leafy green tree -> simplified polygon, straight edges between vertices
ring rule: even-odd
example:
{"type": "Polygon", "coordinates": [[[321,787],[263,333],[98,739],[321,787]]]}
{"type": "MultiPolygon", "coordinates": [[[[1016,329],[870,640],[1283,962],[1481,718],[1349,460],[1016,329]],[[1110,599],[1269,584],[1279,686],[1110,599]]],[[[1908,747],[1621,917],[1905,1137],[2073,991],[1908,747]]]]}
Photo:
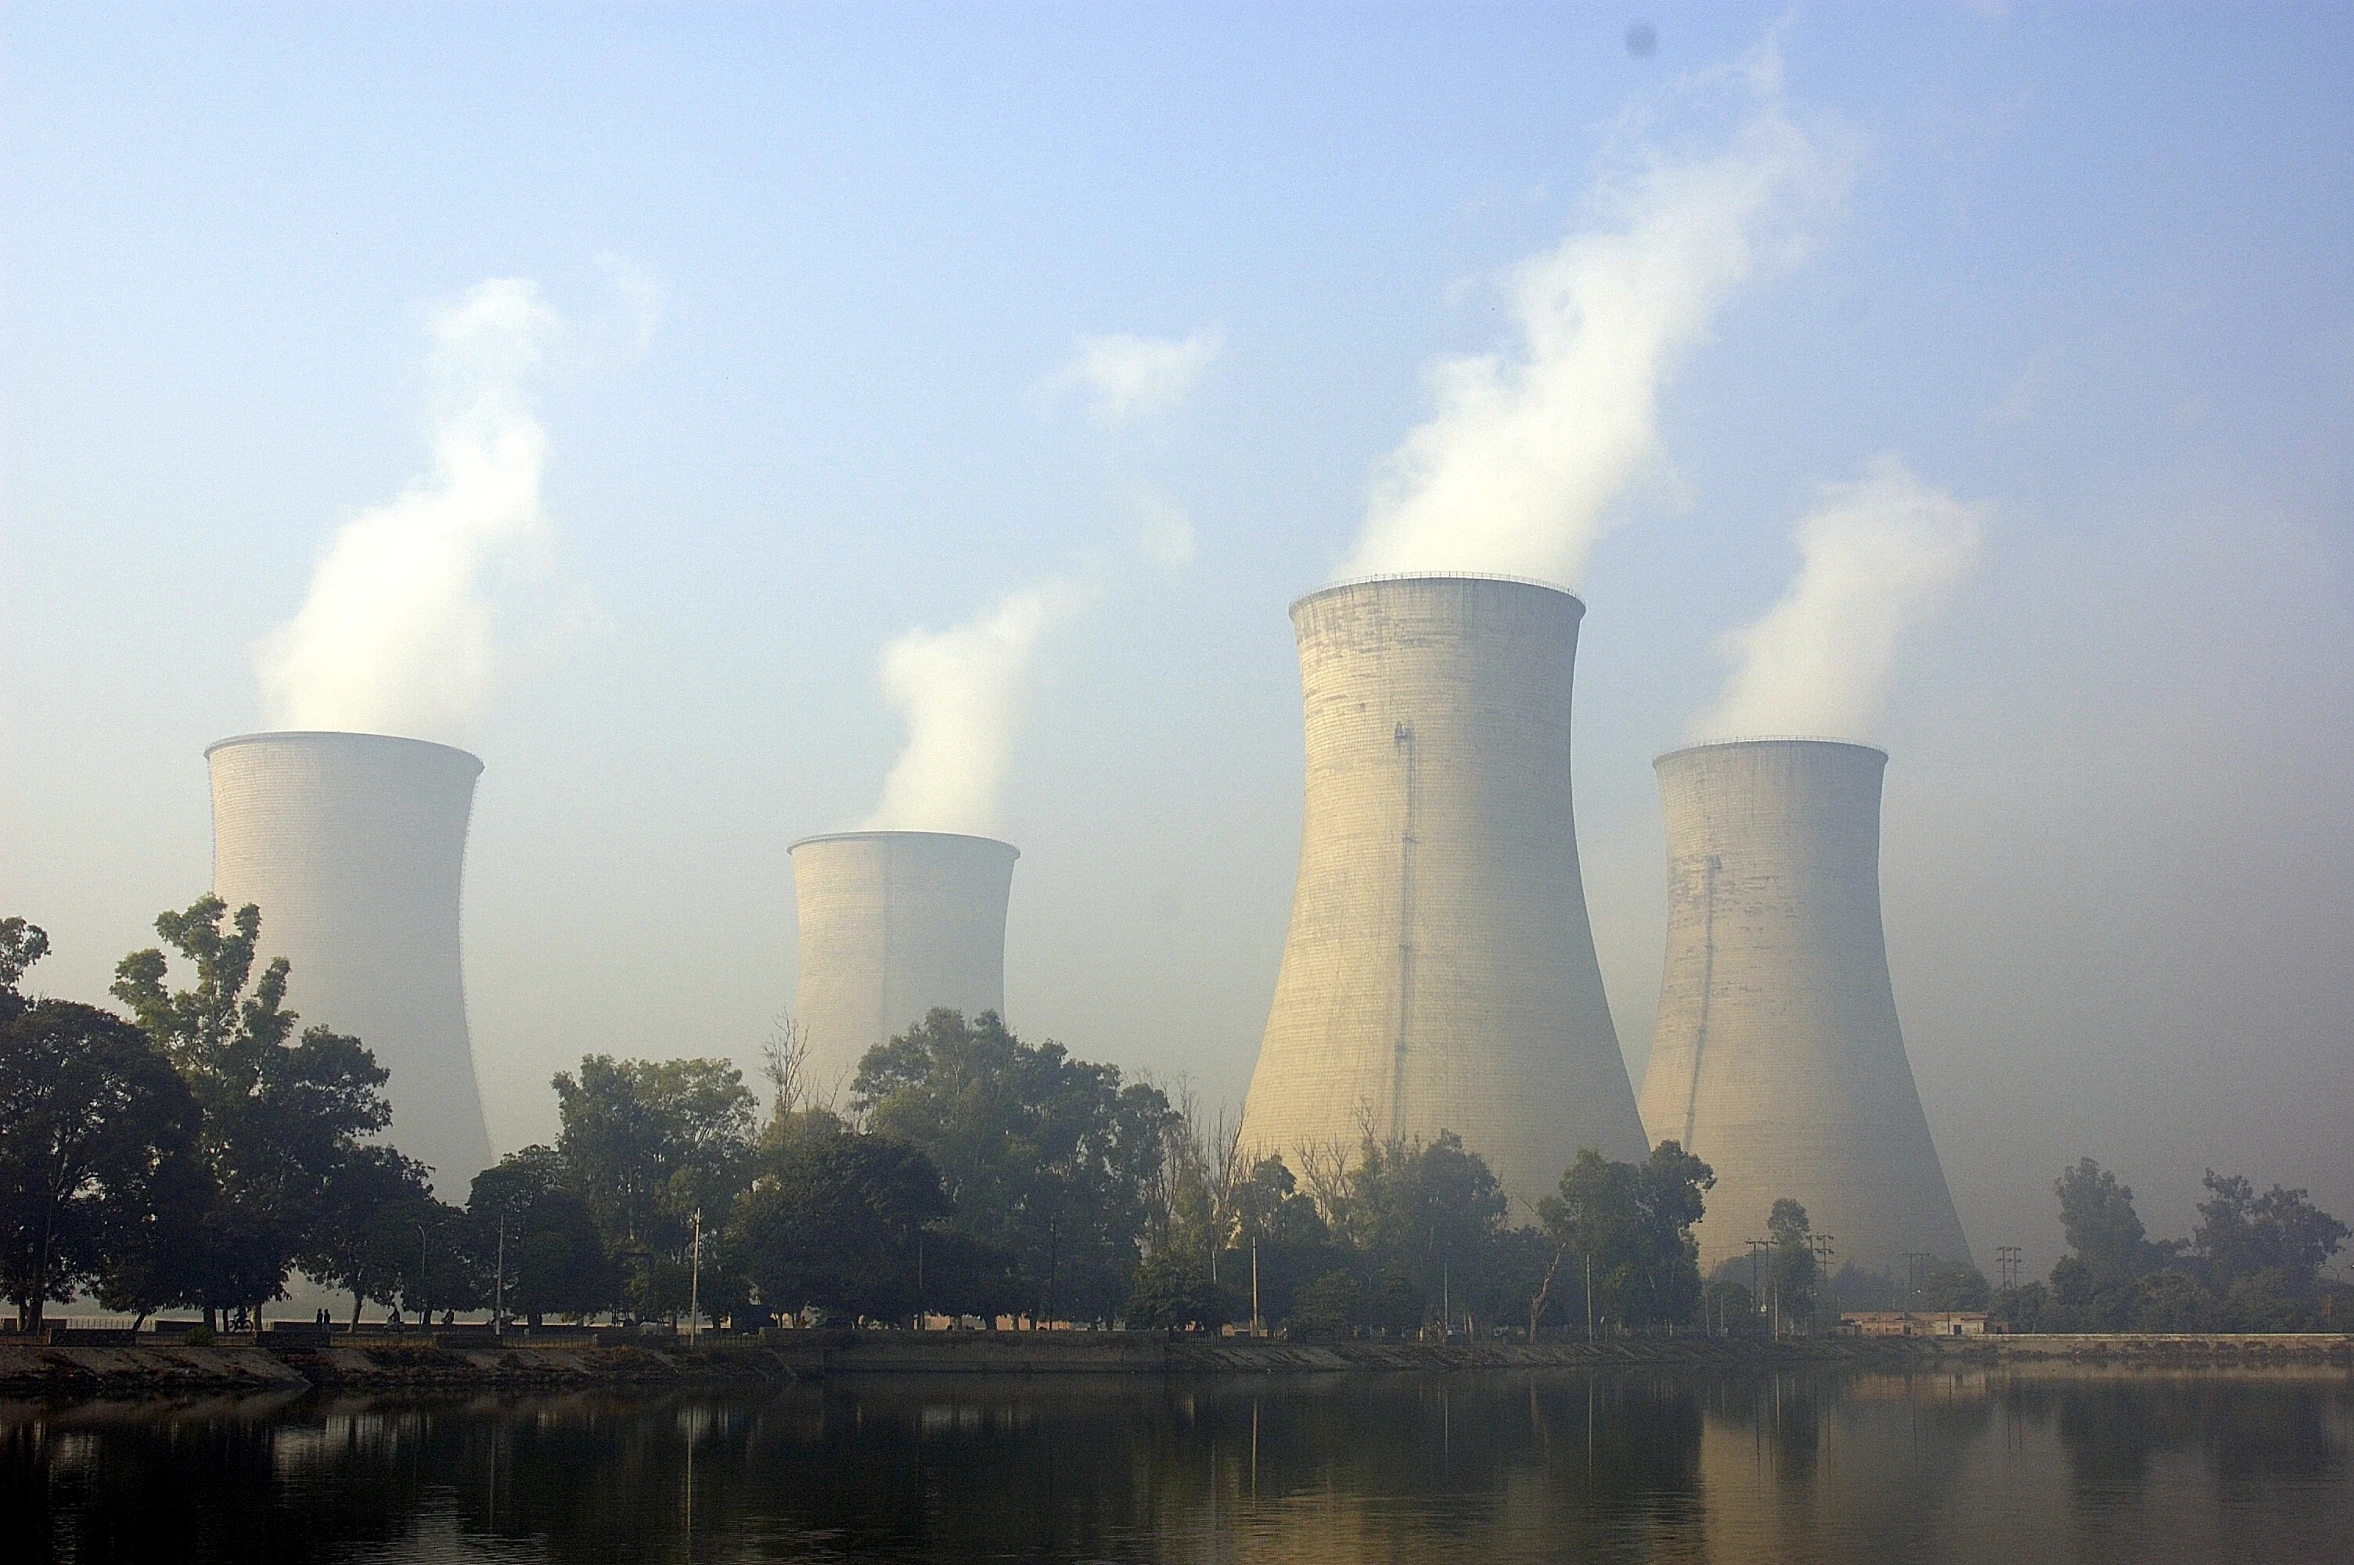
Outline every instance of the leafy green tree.
{"type": "Polygon", "coordinates": [[[219,898],[206,895],[183,912],[159,915],[157,933],[196,969],[193,987],[171,991],[169,962],[158,947],[134,952],[119,963],[112,991],[177,1068],[203,1114],[199,1149],[218,1195],[201,1224],[199,1273],[188,1297],[204,1307],[209,1323],[224,1306],[243,1306],[257,1314],[262,1303],[283,1296],[283,1284],[313,1224],[327,1180],[367,1135],[386,1128],[391,1113],[381,1091],[387,1075],[359,1040],[314,1025],[290,1042],[298,1016],[283,1007],[291,968],[281,957],[254,976],[261,918],[249,903],[231,919],[219,898]]]}
{"type": "Polygon", "coordinates": [[[569,1182],[570,1172],[554,1148],[538,1144],[509,1154],[474,1178],[468,1204],[473,1252],[490,1270],[492,1300],[498,1300],[497,1268],[506,1267],[504,1306],[536,1328],[549,1313],[579,1318],[615,1304],[619,1283],[587,1202],[569,1182]]]}
{"type": "Polygon", "coordinates": [[[352,1292],[352,1324],[359,1322],[363,1301],[389,1302],[398,1296],[403,1278],[417,1270],[420,1244],[414,1226],[427,1222],[434,1204],[428,1173],[422,1164],[382,1145],[361,1145],[325,1175],[297,1260],[303,1271],[322,1285],[352,1292]]]}
{"type": "Polygon", "coordinates": [[[2200,1223],[2193,1234],[2189,1250],[2211,1286],[2228,1291],[2249,1280],[2267,1276],[2269,1287],[2290,1298],[2311,1296],[2326,1264],[2350,1234],[2347,1226],[2313,1204],[2305,1189],[2288,1190],[2276,1184],[2259,1196],[2245,1176],[2219,1176],[2210,1168],[2202,1179],[2209,1198],[2199,1204],[2200,1223]]]}
{"type": "Polygon", "coordinates": [[[1543,1228],[1562,1253],[1576,1258],[1580,1286],[1590,1277],[1594,1319],[1630,1329],[1677,1325],[1696,1318],[1702,1290],[1692,1226],[1699,1221],[1715,1175],[1708,1165],[1670,1141],[1661,1143],[1643,1163],[1618,1163],[1589,1148],[1565,1171],[1557,1192],[1539,1204],[1543,1228]]]}
{"type": "Polygon", "coordinates": [[[1812,1322],[1820,1269],[1811,1244],[1811,1221],[1804,1206],[1792,1198],[1776,1199],[1766,1224],[1771,1245],[1767,1270],[1768,1308],[1778,1327],[1792,1325],[1802,1319],[1812,1322]]]}
{"type": "Polygon", "coordinates": [[[2182,1269],[2170,1267],[2143,1275],[2134,1285],[2129,1324],[2134,1331],[2174,1333],[2200,1332],[2214,1329],[2219,1315],[2216,1298],[2199,1280],[2182,1269]]]}
{"type": "Polygon", "coordinates": [[[1351,1269],[1336,1267],[1315,1279],[1301,1290],[1291,1313],[1284,1323],[1286,1334],[1306,1340],[1333,1340],[1349,1336],[1365,1315],[1365,1286],[1351,1269]]]}
{"type": "Polygon", "coordinates": [[[814,1110],[779,1117],[764,1138],[758,1177],[736,1206],[725,1235],[727,1268],[747,1278],[765,1305],[789,1312],[807,1306],[878,1318],[904,1318],[924,1307],[971,1309],[974,1301],[960,1296],[959,1249],[936,1232],[953,1211],[938,1170],[919,1148],[887,1136],[855,1132],[829,1112],[814,1110]]]}
{"type": "Polygon", "coordinates": [[[2116,1331],[2128,1329],[2137,1311],[2140,1278],[2173,1264],[2183,1248],[2180,1242],[2151,1242],[2135,1208],[2133,1191],[2091,1158],[2083,1158],[2055,1179],[2054,1193],[2059,1198],[2064,1236],[2073,1253],[2059,1260],[2051,1274],[2045,1330],[2116,1331]]]}
{"type": "Polygon", "coordinates": [[[1190,1257],[1164,1248],[1145,1260],[1139,1267],[1123,1313],[1130,1328],[1175,1330],[1189,1326],[1211,1331],[1248,1316],[1248,1303],[1235,1289],[1209,1279],[1190,1257]]]}
{"type": "Polygon", "coordinates": [[[958,1012],[935,1009],[919,1025],[868,1052],[858,1068],[852,1096],[873,1130],[919,1147],[940,1171],[955,1209],[954,1225],[968,1236],[1015,1256],[1038,1317],[1110,1318],[1124,1305],[1140,1255],[1174,1110],[1159,1088],[1123,1083],[1116,1067],[1073,1060],[1059,1043],[1024,1044],[991,1012],[969,1021],[958,1012]]]}
{"type": "MultiPolygon", "coordinates": [[[[1484,1294],[1492,1269],[1494,1241],[1502,1229],[1508,1203],[1501,1186],[1478,1153],[1468,1150],[1455,1132],[1443,1130],[1434,1142],[1377,1142],[1368,1137],[1349,1175],[1345,1199],[1335,1217],[1341,1231],[1374,1269],[1368,1276],[1378,1297],[1385,1293],[1378,1271],[1393,1273],[1429,1308],[1444,1309],[1459,1322],[1466,1307],[1484,1294]]],[[[1393,1318],[1382,1322],[1388,1330],[1410,1330],[1422,1321],[1402,1322],[1393,1318]]],[[[1393,1317],[1404,1314],[1402,1302],[1388,1312],[1393,1317]]],[[[1389,1288],[1386,1295],[1396,1299],[1403,1290],[1389,1288]]]]}
{"type": "Polygon", "coordinates": [[[640,1316],[682,1313],[688,1304],[688,1263],[696,1213],[702,1213],[707,1232],[716,1230],[748,1182],[756,1101],[736,1067],[720,1059],[620,1060],[598,1055],[584,1058],[579,1071],[555,1076],[561,1128],[556,1148],[572,1184],[585,1198],[610,1253],[622,1264],[629,1303],[640,1316]]]}
{"type": "Polygon", "coordinates": [[[1976,1267],[1966,1262],[1948,1262],[1932,1256],[1918,1267],[1914,1274],[1910,1308],[1926,1311],[1980,1311],[1989,1308],[1992,1293],[1988,1281],[1976,1267]]]}
{"type": "Polygon", "coordinates": [[[45,931],[21,917],[11,916],[0,920],[0,1021],[22,1009],[25,1002],[18,993],[18,985],[24,973],[48,953],[49,941],[45,931]]]}
{"type": "MultiPolygon", "coordinates": [[[[126,1278],[149,1257],[149,1236],[159,1221],[174,1217],[173,1199],[193,1189],[197,1108],[169,1062],[137,1027],[104,1010],[64,1001],[46,1000],[11,1008],[0,1022],[0,1287],[17,1308],[20,1327],[38,1329],[46,1301],[68,1299],[77,1288],[126,1278]]],[[[32,943],[19,936],[9,958],[17,961],[32,943]]]]}
{"type": "Polygon", "coordinates": [[[1718,1276],[1704,1285],[1701,1303],[1703,1328],[1712,1334],[1726,1336],[1746,1336],[1759,1334],[1760,1329],[1755,1296],[1747,1284],[1720,1272],[1718,1276]]]}
{"type": "Polygon", "coordinates": [[[2057,1314],[2047,1283],[2037,1281],[1997,1291],[1992,1297],[1989,1308],[1990,1320],[2012,1333],[2034,1333],[2051,1329],[2057,1314]]]}
{"type": "Polygon", "coordinates": [[[1248,1293],[1255,1251],[1260,1316],[1269,1323],[1291,1315],[1302,1288],[1347,1259],[1312,1199],[1298,1189],[1296,1180],[1280,1156],[1261,1159],[1234,1187],[1228,1201],[1233,1224],[1219,1277],[1248,1308],[1248,1293]]]}

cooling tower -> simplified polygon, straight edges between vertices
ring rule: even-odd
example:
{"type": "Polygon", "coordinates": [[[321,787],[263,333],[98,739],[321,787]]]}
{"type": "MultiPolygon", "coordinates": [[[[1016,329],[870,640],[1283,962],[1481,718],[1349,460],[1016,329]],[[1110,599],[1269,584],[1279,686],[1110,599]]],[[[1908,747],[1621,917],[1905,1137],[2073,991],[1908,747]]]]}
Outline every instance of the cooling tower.
{"type": "Polygon", "coordinates": [[[1704,1269],[1747,1252],[1746,1240],[1762,1236],[1773,1201],[1788,1196],[1805,1205],[1816,1232],[1833,1235],[1835,1261],[1904,1275],[1907,1251],[1966,1262],[1970,1255],[1923,1112],[1899,1028],[1884,944],[1878,873],[1883,751],[1837,742],[1777,740],[1703,745],[1674,752],[1657,761],[1669,854],[1669,922],[1660,1003],[1641,1107],[1652,1138],[1679,1140],[1717,1174],[1698,1233],[1704,1269]]]}
{"type": "Polygon", "coordinates": [[[1256,1153],[1354,1155],[1363,1136],[1428,1140],[1450,1129],[1489,1161],[1526,1223],[1582,1147],[1625,1160],[1643,1157],[1646,1146],[1594,953],[1575,837],[1571,785],[1571,690],[1581,601],[1557,589],[1511,580],[1449,576],[1381,579],[1331,586],[1292,605],[1304,687],[1305,811],[1294,905],[1271,1012],[1245,1107],[1241,1144],[1256,1153]]]}
{"type": "Polygon", "coordinates": [[[1011,877],[1018,850],[1005,842],[969,835],[906,831],[878,831],[817,836],[792,844],[799,940],[796,1018],[808,1049],[807,1068],[814,1091],[844,1098],[864,1053],[917,1023],[934,1007],[957,1010],[969,1017],[1004,1007],[1004,943],[1011,877]]]}
{"type": "Polygon", "coordinates": [[[226,738],[207,749],[214,810],[214,892],[232,908],[259,905],[263,958],[285,956],[292,964],[288,1002],[307,1026],[323,1025],[360,1038],[389,1073],[390,1142],[432,1167],[441,1197],[460,1201],[490,1153],[467,1026],[460,949],[461,876],[472,797],[481,762],[466,751],[418,740],[358,733],[292,732],[226,738]]]}

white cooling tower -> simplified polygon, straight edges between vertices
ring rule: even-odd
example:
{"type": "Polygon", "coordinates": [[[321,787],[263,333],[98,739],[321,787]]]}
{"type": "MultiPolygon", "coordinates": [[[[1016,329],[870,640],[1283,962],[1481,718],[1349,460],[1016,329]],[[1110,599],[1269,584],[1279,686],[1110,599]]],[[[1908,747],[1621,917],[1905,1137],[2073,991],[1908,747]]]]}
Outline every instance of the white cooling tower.
{"type": "Polygon", "coordinates": [[[1305,693],[1305,816],[1294,905],[1275,996],[1242,1120],[1246,1150],[1354,1156],[1366,1129],[1378,1138],[1428,1139],[1452,1129],[1486,1159],[1513,1198],[1512,1220],[1526,1223],[1582,1147],[1624,1160],[1643,1157],[1645,1141],[1596,962],[1575,839],[1571,782],[1571,689],[1582,602],[1554,588],[1512,580],[1453,576],[1382,579],[1331,586],[1292,605],[1305,693]]]}
{"type": "Polygon", "coordinates": [[[867,1050],[905,1031],[935,1007],[960,1011],[969,1018],[1004,1008],[1004,942],[1012,872],[1019,851],[1005,842],[969,835],[908,831],[877,831],[816,836],[791,845],[798,918],[798,984],[795,1016],[807,1046],[809,1082],[817,1093],[843,1099],[867,1050]]]}
{"type": "Polygon", "coordinates": [[[1864,746],[1802,739],[1697,745],[1657,760],[1669,856],[1669,927],[1654,1041],[1641,1100],[1644,1121],[1654,1140],[1675,1139],[1711,1165],[1717,1176],[1698,1235],[1704,1269],[1747,1252],[1746,1240],[1762,1236],[1774,1200],[1789,1196],[1805,1205],[1816,1232],[1833,1235],[1835,1261],[1903,1275],[1907,1251],[1967,1262],[1969,1251],[1924,1115],[1900,1031],[1885,950],[1878,877],[1884,752],[1864,746]]]}
{"type": "Polygon", "coordinates": [[[414,739],[341,732],[286,732],[227,738],[208,748],[214,815],[214,892],[233,910],[249,902],[260,908],[262,955],[291,960],[289,1001],[304,1026],[321,1025],[358,1037],[389,1072],[390,1142],[433,1168],[438,1194],[457,1201],[491,1158],[466,1020],[460,944],[461,878],[472,797],[482,762],[462,750],[414,739]]]}

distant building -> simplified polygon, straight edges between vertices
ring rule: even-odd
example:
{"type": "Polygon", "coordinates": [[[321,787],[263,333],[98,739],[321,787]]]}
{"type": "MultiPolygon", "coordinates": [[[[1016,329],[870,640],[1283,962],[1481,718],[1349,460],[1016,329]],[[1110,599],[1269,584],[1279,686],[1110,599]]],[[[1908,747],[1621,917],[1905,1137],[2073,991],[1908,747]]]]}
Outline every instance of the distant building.
{"type": "Polygon", "coordinates": [[[1843,1312],[1840,1317],[1840,1334],[1867,1337],[1930,1336],[1962,1336],[1983,1335],[1989,1332],[1988,1315],[1983,1312],[1917,1312],[1886,1311],[1882,1312],[1843,1312]]]}

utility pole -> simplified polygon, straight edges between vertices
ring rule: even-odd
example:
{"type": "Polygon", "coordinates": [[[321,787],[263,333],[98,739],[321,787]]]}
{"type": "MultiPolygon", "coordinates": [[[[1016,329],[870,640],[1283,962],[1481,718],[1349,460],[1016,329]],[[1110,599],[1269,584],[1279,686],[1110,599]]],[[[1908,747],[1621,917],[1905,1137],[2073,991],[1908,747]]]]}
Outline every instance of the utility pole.
{"type": "Polygon", "coordinates": [[[1906,1307],[1908,1312],[1917,1312],[1919,1303],[1918,1274],[1921,1262],[1934,1258],[1930,1252],[1905,1252],[1904,1257],[1908,1263],[1906,1307]]]}
{"type": "Polygon", "coordinates": [[[1251,1317],[1252,1336],[1256,1337],[1264,1334],[1261,1314],[1259,1286],[1259,1245],[1254,1237],[1251,1247],[1252,1276],[1251,1283],[1252,1294],[1251,1317]]]}
{"type": "Polygon", "coordinates": [[[494,1337],[503,1339],[505,1320],[503,1301],[504,1269],[504,1238],[505,1216],[502,1212],[499,1223],[497,1244],[496,1273],[494,1284],[494,1337]]]}
{"type": "Polygon", "coordinates": [[[1771,1240],[1752,1238],[1746,1242],[1749,1248],[1752,1265],[1752,1312],[1762,1315],[1766,1310],[1766,1302],[1760,1276],[1760,1267],[1763,1254],[1771,1247],[1771,1240]]]}
{"type": "MultiPolygon", "coordinates": [[[[1816,1256],[1821,1287],[1824,1292],[1828,1292],[1831,1274],[1829,1264],[1835,1253],[1833,1246],[1834,1236],[1826,1233],[1810,1236],[1809,1246],[1816,1256]]],[[[1814,1320],[1810,1316],[1810,1327],[1814,1320]]]]}
{"type": "Polygon", "coordinates": [[[1585,1292],[1585,1303],[1589,1346],[1594,1345],[1595,1333],[1591,1284],[1591,1261],[1590,1252],[1581,1255],[1584,1269],[1585,1292]]]}
{"type": "Polygon", "coordinates": [[[693,1234],[691,1250],[689,1331],[691,1343],[699,1342],[699,1269],[701,1240],[702,1216],[699,1206],[693,1214],[693,1234]]]}
{"type": "Polygon", "coordinates": [[[427,1251],[427,1239],[425,1226],[421,1222],[414,1225],[420,1235],[420,1276],[419,1280],[420,1324],[423,1329],[431,1330],[431,1315],[427,1282],[429,1271],[429,1259],[427,1251]]]}
{"type": "Polygon", "coordinates": [[[1996,1253],[2000,1286],[2005,1292],[2017,1289],[2023,1269],[2023,1249],[2015,1245],[1997,1246],[1996,1253]]]}

